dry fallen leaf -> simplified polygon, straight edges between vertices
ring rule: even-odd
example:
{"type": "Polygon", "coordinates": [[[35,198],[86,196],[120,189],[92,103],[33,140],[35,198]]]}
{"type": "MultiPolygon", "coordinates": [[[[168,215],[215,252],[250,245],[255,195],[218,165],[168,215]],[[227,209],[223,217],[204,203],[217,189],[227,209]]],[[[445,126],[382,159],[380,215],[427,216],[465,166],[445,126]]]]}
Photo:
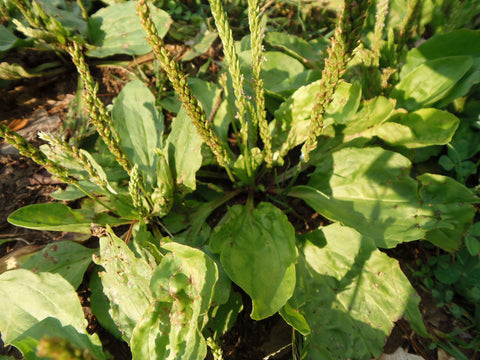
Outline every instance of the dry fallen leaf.
{"type": "Polygon", "coordinates": [[[438,360],[456,360],[455,358],[447,354],[443,349],[439,348],[438,347],[437,352],[438,360]]]}
{"type": "Polygon", "coordinates": [[[9,128],[13,130],[18,132],[20,130],[26,127],[28,123],[28,120],[26,119],[13,119],[8,125],[9,128]]]}
{"type": "Polygon", "coordinates": [[[392,354],[383,354],[377,359],[380,360],[426,360],[422,357],[417,355],[407,353],[403,348],[399,348],[392,354]]]}
{"type": "MultiPolygon", "coordinates": [[[[37,139],[37,133],[40,131],[50,132],[54,132],[58,130],[60,126],[61,122],[60,118],[57,116],[50,116],[45,109],[38,109],[27,119],[28,125],[20,129],[18,133],[25,138],[30,141],[37,139]]],[[[0,154],[3,155],[14,154],[18,154],[18,151],[12,146],[6,143],[0,144],[0,154]]]]}

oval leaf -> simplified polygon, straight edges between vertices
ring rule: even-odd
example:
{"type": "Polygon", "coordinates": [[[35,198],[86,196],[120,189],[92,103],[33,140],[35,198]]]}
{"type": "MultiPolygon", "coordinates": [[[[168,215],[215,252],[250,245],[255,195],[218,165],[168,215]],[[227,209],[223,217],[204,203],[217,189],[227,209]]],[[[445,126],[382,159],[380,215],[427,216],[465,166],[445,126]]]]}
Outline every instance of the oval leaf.
{"type": "Polygon", "coordinates": [[[168,243],[162,248],[170,251],[164,257],[152,276],[150,287],[156,298],[156,303],[152,303],[146,310],[144,315],[135,328],[131,342],[133,359],[169,359],[200,360],[206,357],[206,343],[200,331],[199,321],[202,315],[206,314],[210,305],[215,284],[218,278],[217,268],[213,260],[200,250],[176,243],[168,243]]]}
{"type": "Polygon", "coordinates": [[[167,139],[165,147],[169,159],[168,163],[174,175],[176,183],[180,190],[184,192],[193,192],[196,188],[196,173],[202,164],[201,146],[203,142],[195,126],[183,107],[182,107],[172,125],[172,129],[167,139]]]}
{"type": "Polygon", "coordinates": [[[436,245],[448,251],[455,250],[461,246],[463,238],[471,226],[476,210],[472,204],[480,202],[479,198],[475,196],[471,190],[449,177],[426,173],[417,178],[420,184],[419,193],[422,200],[420,210],[421,208],[422,227],[427,230],[426,239],[436,245]]]}
{"type": "Polygon", "coordinates": [[[155,171],[156,161],[155,149],[161,147],[161,136],[163,132],[163,117],[156,109],[154,96],[145,84],[139,80],[128,82],[114,101],[112,112],[113,124],[118,133],[120,141],[122,147],[133,164],[137,164],[142,175],[149,183],[153,185],[153,174],[155,171]]]}
{"type": "MultiPolygon", "coordinates": [[[[145,33],[141,27],[139,19],[136,14],[136,4],[133,0],[122,3],[114,4],[99,10],[89,18],[88,25],[88,33],[89,43],[97,47],[87,51],[87,56],[100,57],[105,57],[117,54],[142,55],[151,51],[151,47],[148,44],[145,33]]],[[[168,13],[149,4],[152,15],[152,20],[157,28],[159,36],[163,38],[168,31],[172,21],[168,13]]]]}
{"type": "Polygon", "coordinates": [[[201,360],[205,358],[207,353],[206,343],[201,333],[198,329],[198,319],[191,316],[189,309],[183,312],[179,305],[174,302],[153,302],[146,310],[144,315],[135,328],[131,342],[131,348],[133,360],[153,359],[164,360],[176,359],[181,360],[201,360]]]}
{"type": "MultiPolygon", "coordinates": [[[[275,112],[275,119],[270,125],[270,130],[272,135],[274,151],[277,152],[277,158],[280,154],[284,154],[289,150],[305,141],[308,135],[308,128],[310,121],[311,112],[316,102],[316,97],[318,90],[319,81],[301,87],[286,100],[275,112]]],[[[361,88],[356,84],[353,85],[345,82],[340,84],[333,96],[333,100],[327,108],[325,116],[325,120],[330,119],[338,123],[343,123],[349,120],[356,112],[359,106],[361,95],[361,88]]]]}
{"type": "Polygon", "coordinates": [[[40,339],[47,335],[69,339],[73,344],[82,349],[90,349],[99,360],[104,358],[98,338],[87,334],[86,329],[87,325],[82,308],[74,288],[59,274],[44,273],[36,274],[23,268],[6,272],[0,276],[0,330],[4,343],[16,346],[23,354],[32,356],[40,339]]]}
{"type": "Polygon", "coordinates": [[[90,297],[90,303],[92,312],[96,317],[99,324],[106,330],[111,334],[118,339],[122,339],[122,334],[115,323],[110,314],[110,303],[103,290],[103,286],[99,274],[101,267],[96,266],[94,271],[90,277],[89,287],[91,292],[90,297]]]}
{"type": "Polygon", "coordinates": [[[447,56],[456,56],[467,55],[473,57],[473,66],[457,83],[447,95],[438,103],[438,107],[442,107],[447,105],[454,100],[467,94],[472,86],[480,82],[480,34],[477,30],[460,29],[449,32],[436,34],[415,48],[409,51],[406,58],[405,64],[402,68],[400,78],[402,79],[416,67],[430,60],[441,58],[447,56]]]}
{"type": "Polygon", "coordinates": [[[150,287],[157,298],[163,297],[165,290],[170,296],[176,291],[183,290],[191,301],[197,302],[199,314],[204,314],[208,311],[213,295],[213,289],[218,278],[218,272],[217,267],[214,261],[202,251],[182,244],[172,242],[165,244],[162,248],[171,252],[163,257],[162,261],[155,271],[152,277],[150,287]],[[185,288],[177,289],[170,287],[175,283],[174,278],[181,275],[188,280],[185,288]]]}
{"type": "Polygon", "coordinates": [[[249,294],[253,303],[252,318],[257,320],[271,316],[281,308],[292,295],[295,285],[295,263],[297,256],[294,229],[283,212],[269,203],[260,203],[257,208],[253,209],[238,205],[233,207],[229,210],[229,217],[223,224],[218,225],[210,241],[210,247],[212,251],[221,254],[220,259],[225,271],[231,279],[249,294]]]}
{"type": "Polygon", "coordinates": [[[61,241],[47,245],[44,249],[30,257],[22,266],[22,268],[31,270],[37,272],[42,272],[57,273],[70,283],[76,289],[81,284],[85,271],[92,261],[92,256],[96,251],[70,241],[61,241]]]}
{"type": "MultiPolygon", "coordinates": [[[[307,331],[310,326],[312,335],[309,357],[319,360],[344,359],[365,360],[378,357],[382,352],[385,340],[394,326],[394,322],[406,314],[413,322],[422,321],[418,307],[419,299],[409,281],[400,269],[398,262],[376,249],[374,242],[352,229],[338,224],[332,224],[305,236],[298,265],[298,283],[303,283],[302,287],[297,288],[293,297],[288,302],[289,312],[282,311],[282,316],[293,326],[299,326],[307,331]],[[299,322],[298,315],[303,316],[303,320],[299,322]]],[[[424,326],[420,325],[420,331],[424,332],[424,326]]]]}
{"type": "Polygon", "coordinates": [[[52,202],[52,203],[30,205],[19,209],[14,212],[8,217],[8,221],[14,225],[37,230],[60,231],[83,233],[90,234],[90,230],[92,219],[77,211],[70,209],[66,204],[52,202]]]}
{"type": "Polygon", "coordinates": [[[289,195],[301,198],[315,210],[330,220],[341,222],[374,239],[379,247],[393,247],[402,242],[417,240],[424,237],[424,231],[418,227],[417,213],[419,202],[417,195],[417,182],[408,176],[411,164],[409,160],[400,154],[384,150],[380,148],[373,147],[360,149],[356,148],[346,148],[332,154],[332,158],[324,158],[324,162],[320,164],[312,175],[308,186],[298,186],[293,188],[289,195]]]}
{"type": "Polygon", "coordinates": [[[0,24],[0,51],[3,52],[7,51],[15,45],[19,39],[8,29],[4,26],[0,24]]]}
{"type": "Polygon", "coordinates": [[[94,262],[103,267],[105,271],[99,273],[102,282],[104,294],[109,298],[111,308],[110,313],[126,340],[130,340],[135,327],[142,317],[146,309],[153,300],[149,285],[153,271],[143,259],[137,258],[127,245],[110,230],[107,237],[100,238],[100,258],[94,262]]]}
{"type": "Polygon", "coordinates": [[[460,122],[458,118],[449,112],[431,108],[427,109],[421,109],[397,118],[392,122],[384,123],[380,128],[376,130],[376,135],[392,145],[410,148],[418,148],[433,145],[444,145],[450,142],[460,122]]]}
{"type": "Polygon", "coordinates": [[[412,71],[396,85],[391,95],[398,100],[398,105],[405,108],[410,111],[431,105],[442,98],[462,77],[472,66],[473,61],[471,56],[450,56],[429,61],[419,66],[412,71]]]}

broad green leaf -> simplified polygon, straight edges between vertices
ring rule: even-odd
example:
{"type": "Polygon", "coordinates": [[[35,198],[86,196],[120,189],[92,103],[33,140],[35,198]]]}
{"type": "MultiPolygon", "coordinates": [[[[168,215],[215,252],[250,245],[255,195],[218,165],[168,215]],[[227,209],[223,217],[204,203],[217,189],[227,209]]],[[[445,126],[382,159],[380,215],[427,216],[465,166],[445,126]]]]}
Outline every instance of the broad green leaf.
{"type": "MultiPolygon", "coordinates": [[[[62,166],[68,169],[71,176],[73,176],[80,181],[90,182],[90,176],[85,167],[85,166],[71,155],[63,151],[59,151],[54,147],[46,144],[40,146],[40,150],[48,157],[48,159],[58,164],[62,164],[62,166]]],[[[102,189],[92,183],[92,185],[87,189],[93,192],[97,193],[102,189]],[[97,191],[94,190],[97,189],[97,191]]]]}
{"type": "MultiPolygon", "coordinates": [[[[51,17],[58,21],[65,27],[76,34],[86,35],[87,25],[85,21],[82,16],[81,10],[77,3],[63,0],[39,0],[46,13],[51,17]]],[[[51,28],[49,29],[54,32],[55,32],[57,26],[50,24],[51,28]]]]}
{"type": "Polygon", "coordinates": [[[312,151],[310,163],[314,165],[322,163],[324,159],[329,157],[333,151],[337,151],[346,147],[364,147],[372,138],[375,134],[376,130],[384,123],[389,120],[397,114],[404,112],[404,110],[395,110],[395,100],[380,96],[361,103],[361,109],[344,123],[339,126],[331,125],[326,124],[322,132],[323,138],[321,138],[316,149],[312,151]]]}
{"type": "Polygon", "coordinates": [[[0,24],[0,52],[6,51],[13,47],[17,42],[19,39],[8,29],[4,26],[0,24]]]}
{"type": "Polygon", "coordinates": [[[115,323],[110,314],[111,306],[110,308],[110,303],[103,290],[103,286],[99,274],[101,267],[97,266],[90,277],[89,287],[91,292],[90,297],[90,304],[92,312],[95,316],[99,324],[105,329],[118,339],[122,339],[122,334],[115,323]]]}
{"type": "Polygon", "coordinates": [[[289,34],[280,32],[275,32],[267,31],[265,38],[265,42],[274,47],[277,48],[291,56],[302,61],[307,67],[320,68],[323,64],[323,60],[320,55],[328,46],[328,41],[324,40],[324,38],[320,38],[316,41],[308,41],[293,34],[289,34]]]}
{"type": "Polygon", "coordinates": [[[54,202],[50,203],[29,205],[19,209],[12,213],[7,219],[11,224],[31,229],[49,231],[61,231],[82,233],[89,234],[91,233],[90,229],[92,224],[103,226],[107,224],[115,225],[124,224],[125,220],[113,217],[103,213],[98,213],[93,209],[77,210],[73,210],[65,204],[54,202]]]}
{"type": "Polygon", "coordinates": [[[379,96],[379,97],[363,102],[360,110],[351,118],[345,123],[346,127],[341,132],[346,135],[346,139],[348,140],[352,138],[363,136],[364,137],[370,137],[373,135],[376,128],[386,121],[396,113],[395,108],[395,100],[379,96]]]}
{"type": "Polygon", "coordinates": [[[197,328],[198,319],[191,314],[191,309],[186,309],[182,312],[180,306],[173,302],[164,302],[158,301],[151,304],[146,310],[144,315],[139,321],[133,333],[131,344],[131,348],[133,360],[141,360],[146,358],[164,360],[201,360],[205,358],[207,354],[207,349],[205,341],[201,333],[197,328]]]}
{"type": "Polygon", "coordinates": [[[451,160],[451,158],[445,155],[443,155],[439,158],[438,162],[445,170],[449,171],[453,169],[455,167],[455,163],[451,160]]]}
{"type": "Polygon", "coordinates": [[[70,325],[65,326],[56,317],[47,317],[36,324],[26,331],[15,341],[14,345],[23,353],[26,360],[53,359],[49,356],[58,356],[53,358],[57,359],[60,354],[56,351],[48,352],[48,343],[52,343],[60,347],[64,346],[67,354],[71,356],[67,359],[71,359],[72,352],[78,356],[82,356],[81,359],[96,360],[101,360],[105,359],[105,355],[102,351],[102,346],[96,334],[92,336],[88,335],[86,331],[80,332],[70,325]]]}
{"type": "Polygon", "coordinates": [[[452,56],[450,57],[444,57],[428,61],[414,69],[396,85],[391,95],[398,100],[398,105],[410,111],[429,106],[442,99],[468,71],[473,66],[473,60],[471,56],[452,56]]]}
{"type": "Polygon", "coordinates": [[[431,174],[423,174],[417,178],[420,184],[419,194],[422,200],[421,207],[421,216],[422,222],[421,226],[428,231],[425,239],[448,251],[459,249],[465,234],[471,226],[476,211],[472,204],[480,202],[480,199],[473,194],[471,190],[449,177],[431,174]]]}
{"type": "Polygon", "coordinates": [[[2,62],[0,65],[0,79],[9,80],[17,80],[26,78],[30,78],[39,77],[43,75],[40,73],[34,73],[24,68],[18,64],[10,64],[6,62],[2,62]]]}
{"type": "MultiPolygon", "coordinates": [[[[136,14],[136,4],[132,1],[128,1],[124,3],[114,4],[99,10],[89,18],[88,25],[88,33],[89,43],[96,46],[87,52],[87,56],[100,57],[105,57],[117,54],[139,55],[147,53],[152,50],[146,39],[146,35],[140,24],[139,18],[136,14]]],[[[172,21],[168,13],[150,4],[150,10],[152,14],[152,20],[156,26],[159,36],[163,38],[168,31],[172,21]]]]}
{"type": "Polygon", "coordinates": [[[409,148],[415,148],[433,145],[444,145],[450,142],[460,122],[458,118],[451,113],[432,108],[422,109],[408,114],[403,114],[397,117],[392,121],[384,123],[381,127],[376,130],[375,134],[382,139],[392,145],[397,146],[403,146],[409,148]]]}
{"type": "MultiPolygon", "coordinates": [[[[317,81],[306,86],[302,86],[283,103],[275,112],[275,119],[270,125],[270,129],[272,136],[274,149],[276,152],[277,161],[281,161],[280,156],[289,150],[305,141],[308,135],[308,127],[310,123],[310,118],[312,110],[315,105],[319,82],[317,81]]],[[[347,83],[341,83],[334,94],[332,102],[327,108],[325,118],[325,122],[331,122],[331,118],[334,122],[343,123],[351,118],[358,108],[361,95],[361,89],[358,85],[354,85],[347,83]]]]}
{"type": "Polygon", "coordinates": [[[215,83],[202,80],[198,78],[188,78],[188,84],[195,96],[200,102],[204,110],[207,117],[210,117],[212,111],[216,105],[216,103],[222,95],[222,91],[219,85],[215,83]]]}
{"type": "Polygon", "coordinates": [[[422,239],[425,233],[418,227],[417,214],[419,202],[417,194],[417,182],[409,177],[410,161],[402,155],[376,147],[359,149],[355,148],[346,148],[333,153],[331,158],[325,158],[312,175],[308,185],[294,187],[290,195],[303,199],[315,210],[329,219],[351,227],[363,234],[374,239],[379,247],[393,247],[402,242],[422,239]]]}
{"type": "Polygon", "coordinates": [[[210,249],[215,253],[220,253],[221,262],[225,271],[231,279],[244,290],[251,298],[253,303],[252,318],[257,320],[271,316],[281,308],[292,295],[295,285],[295,263],[297,256],[295,245],[294,229],[283,212],[269,203],[260,203],[257,207],[251,209],[246,206],[235,205],[230,209],[226,219],[216,227],[210,241],[210,249]]]}
{"type": "MultiPolygon", "coordinates": [[[[295,292],[293,296],[285,305],[279,312],[286,322],[302,335],[306,336],[310,335],[311,331],[310,325],[302,314],[290,304],[290,302],[295,303],[296,299],[295,292]]],[[[302,286],[308,286],[299,273],[298,269],[297,271],[297,280],[299,284],[302,284],[302,286]]],[[[297,265],[297,269],[301,265],[297,265]]],[[[301,295],[305,296],[305,292],[301,295]]],[[[308,288],[304,290],[309,290],[308,288]]],[[[302,264],[301,262],[298,264],[302,264]]],[[[301,255],[300,258],[301,261],[301,255]]]]}
{"type": "MultiPolygon", "coordinates": [[[[309,351],[309,358],[317,360],[346,359],[365,360],[378,357],[382,352],[385,340],[394,326],[394,322],[402,318],[408,309],[410,316],[421,319],[418,308],[419,298],[415,295],[415,291],[401,270],[397,261],[376,249],[375,242],[350,228],[335,223],[304,236],[301,242],[299,263],[297,265],[297,283],[303,285],[297,287],[293,297],[287,302],[296,317],[301,316],[311,329],[311,345],[309,351]]],[[[298,326],[286,312],[282,310],[281,315],[293,326],[298,326]]]]}
{"type": "Polygon", "coordinates": [[[85,271],[92,261],[92,256],[96,251],[70,241],[61,241],[47,245],[44,249],[30,257],[22,266],[22,268],[37,272],[43,272],[56,273],[60,275],[72,285],[76,290],[82,281],[85,271]]]}
{"type": "Polygon", "coordinates": [[[161,253],[159,248],[160,244],[160,240],[157,240],[150,231],[147,230],[147,226],[143,223],[138,222],[132,228],[132,237],[128,245],[137,258],[141,258],[145,260],[153,270],[157,267],[157,263],[159,263],[163,257],[162,253],[161,253]]]}
{"type": "Polygon", "coordinates": [[[288,83],[289,80],[302,73],[305,69],[303,65],[297,60],[281,52],[267,52],[269,51],[263,53],[265,60],[262,65],[262,71],[261,75],[264,81],[264,87],[270,91],[276,93],[280,93],[291,88],[288,83]]]}
{"type": "Polygon", "coordinates": [[[435,276],[437,280],[444,284],[449,285],[451,285],[458,282],[461,276],[461,271],[457,268],[448,264],[440,264],[440,266],[437,266],[433,271],[435,276]],[[441,265],[445,265],[446,266],[441,266],[441,265]]]}
{"type": "Polygon", "coordinates": [[[214,261],[206,254],[202,251],[198,249],[177,243],[171,242],[162,246],[162,249],[169,251],[164,257],[161,263],[152,276],[150,287],[156,298],[163,300],[166,295],[165,291],[166,289],[171,302],[175,299],[171,296],[173,291],[177,292],[181,291],[186,293],[190,299],[189,301],[195,302],[198,307],[198,315],[203,315],[208,311],[213,295],[213,290],[218,278],[218,270],[214,261]],[[168,272],[170,268],[177,269],[172,272],[168,272]],[[186,278],[188,283],[181,284],[186,278]]]}
{"type": "Polygon", "coordinates": [[[193,192],[196,188],[196,173],[202,163],[201,145],[203,141],[197,131],[195,126],[183,107],[182,108],[173,122],[171,131],[166,141],[165,152],[168,153],[169,164],[174,176],[176,184],[182,192],[193,192]]]}
{"type": "Polygon", "coordinates": [[[261,150],[257,147],[250,148],[250,155],[249,159],[245,158],[243,154],[239,155],[234,164],[232,169],[234,174],[239,180],[245,184],[250,184],[252,176],[248,174],[247,160],[250,162],[250,168],[252,173],[255,174],[258,168],[262,165],[263,159],[263,154],[261,150]]]}
{"type": "Polygon", "coordinates": [[[224,270],[221,264],[220,257],[218,254],[214,254],[206,247],[201,248],[215,263],[217,267],[218,273],[218,279],[215,285],[211,305],[213,307],[224,304],[228,301],[231,296],[232,292],[232,284],[230,279],[224,270]]]}
{"type": "Polygon", "coordinates": [[[121,145],[132,162],[138,165],[140,172],[150,185],[153,185],[153,176],[156,165],[156,160],[155,149],[161,147],[161,138],[163,131],[163,115],[159,114],[155,106],[155,98],[146,85],[140,80],[136,80],[128,83],[123,89],[115,100],[112,111],[113,124],[118,133],[121,145]]]}
{"type": "Polygon", "coordinates": [[[448,148],[448,156],[456,162],[459,162],[470,159],[472,157],[480,151],[480,132],[472,127],[470,123],[466,121],[461,121],[457,130],[451,142],[451,147],[448,148]]]}
{"type": "Polygon", "coordinates": [[[458,82],[452,89],[436,106],[442,107],[447,105],[454,100],[467,94],[472,86],[480,82],[480,32],[477,30],[461,29],[446,33],[440,33],[433,36],[412,50],[407,55],[405,64],[401,70],[400,77],[403,78],[416,67],[430,60],[441,58],[447,56],[456,56],[467,55],[473,57],[473,66],[458,82]]]}
{"type": "MultiPolygon", "coordinates": [[[[276,51],[267,51],[263,53],[264,57],[264,61],[262,65],[262,71],[261,75],[264,81],[264,86],[267,91],[281,96],[293,90],[292,84],[292,80],[301,75],[305,70],[304,65],[296,59],[284,53],[276,51]]],[[[238,55],[240,60],[241,69],[245,79],[250,79],[252,71],[251,67],[252,61],[252,57],[251,50],[247,50],[239,53],[238,55]]]]}
{"type": "Polygon", "coordinates": [[[164,249],[169,251],[164,257],[152,276],[150,286],[156,301],[147,308],[143,317],[135,328],[131,342],[133,359],[142,359],[146,358],[157,359],[204,359],[206,355],[206,344],[199,329],[199,317],[205,314],[209,309],[213,293],[213,289],[218,278],[217,268],[213,260],[200,250],[172,242],[163,246],[164,249]]]}
{"type": "Polygon", "coordinates": [[[227,302],[223,304],[211,307],[208,318],[208,322],[205,327],[210,330],[214,339],[219,339],[223,335],[229,330],[231,329],[235,322],[239,313],[243,310],[243,304],[241,294],[237,292],[231,292],[227,302]]]}
{"type": "Polygon", "coordinates": [[[362,92],[361,86],[357,83],[353,84],[353,85],[342,81],[336,90],[333,96],[332,101],[326,109],[324,117],[324,122],[328,119],[332,118],[335,123],[339,124],[343,124],[349,121],[359,108],[362,92]]]}
{"type": "MultiPolygon", "coordinates": [[[[112,187],[109,183],[105,170],[100,166],[92,155],[87,151],[83,149],[79,149],[79,152],[86,158],[87,158],[90,164],[98,176],[101,180],[103,182],[106,184],[106,188],[113,194],[116,195],[117,193],[112,187]]],[[[90,180],[94,183],[98,181],[95,179],[90,178],[90,180]]]]}
{"type": "Polygon", "coordinates": [[[202,55],[207,51],[218,36],[218,32],[212,32],[206,29],[205,29],[195,37],[194,43],[191,49],[187,50],[182,57],[182,61],[190,61],[197,57],[202,55]]]}
{"type": "MultiPolygon", "coordinates": [[[[118,182],[122,183],[121,189],[124,189],[123,183],[128,182],[129,178],[128,174],[125,170],[118,162],[116,158],[108,149],[108,147],[99,136],[94,146],[94,150],[92,151],[92,155],[100,166],[101,166],[108,175],[108,179],[112,182],[118,182]]],[[[119,190],[118,185],[115,189],[118,191],[119,190]]]]}
{"type": "Polygon", "coordinates": [[[0,279],[0,330],[4,343],[15,346],[22,352],[26,359],[36,359],[34,352],[39,340],[47,335],[68,339],[78,347],[82,349],[88,349],[99,359],[104,359],[100,343],[96,335],[91,336],[86,333],[87,323],[75,290],[60,274],[42,273],[36,274],[23,268],[2,273],[0,279]]]}
{"type": "Polygon", "coordinates": [[[322,72],[308,69],[296,75],[286,79],[278,86],[279,88],[276,93],[266,88],[266,94],[271,96],[266,96],[266,105],[267,109],[273,113],[278,107],[279,103],[277,106],[274,106],[273,99],[279,99],[284,100],[288,96],[292,95],[298,89],[306,84],[310,84],[321,79],[322,72]]]}
{"type": "Polygon", "coordinates": [[[15,211],[8,217],[8,221],[14,225],[37,230],[64,231],[83,233],[90,234],[90,229],[92,220],[77,210],[73,210],[65,204],[53,202],[52,203],[28,205],[15,211]]]}
{"type": "Polygon", "coordinates": [[[153,300],[149,285],[153,270],[143,259],[137,258],[124,242],[110,230],[107,237],[100,238],[100,258],[95,260],[97,264],[103,267],[105,271],[99,273],[105,294],[109,298],[111,308],[110,313],[113,319],[122,333],[125,340],[129,341],[132,336],[133,330],[142,317],[146,309],[153,300]]]}
{"type": "Polygon", "coordinates": [[[467,249],[471,256],[477,256],[480,252],[480,222],[477,222],[470,228],[465,237],[465,244],[467,249]]]}
{"type": "Polygon", "coordinates": [[[215,131],[222,140],[227,141],[230,122],[226,105],[228,101],[224,100],[219,105],[218,101],[222,98],[222,91],[219,85],[215,83],[205,81],[198,78],[193,78],[188,78],[188,83],[194,95],[200,102],[206,114],[207,118],[212,118],[212,123],[215,131]]]}
{"type": "Polygon", "coordinates": [[[402,67],[400,74],[401,79],[405,78],[408,74],[420,65],[430,60],[446,57],[459,56],[471,56],[475,58],[480,57],[480,31],[476,30],[461,29],[446,33],[440,33],[433,36],[415,48],[409,51],[406,57],[405,63],[402,67]]]}
{"type": "Polygon", "coordinates": [[[210,227],[207,223],[207,219],[214,210],[236,195],[235,191],[223,196],[216,196],[212,201],[206,202],[186,201],[183,206],[178,205],[164,218],[163,218],[165,226],[175,233],[179,233],[177,237],[177,242],[181,242],[194,247],[202,247],[208,240],[210,231],[210,227]],[[201,235],[206,232],[206,236],[201,235]]]}
{"type": "Polygon", "coordinates": [[[318,81],[306,86],[302,86],[279,107],[275,112],[275,120],[271,122],[269,126],[272,140],[275,160],[281,162],[283,161],[283,155],[289,150],[305,141],[308,135],[308,128],[312,109],[315,103],[315,95],[317,91],[318,81]]]}
{"type": "MultiPolygon", "coordinates": [[[[212,120],[214,130],[223,141],[227,142],[230,120],[230,115],[228,117],[227,100],[220,101],[224,96],[221,88],[218,84],[193,77],[189,77],[187,80],[190,87],[194,95],[199,101],[204,110],[207,117],[212,120]]],[[[159,101],[160,105],[165,109],[173,113],[179,113],[182,105],[177,95],[171,95],[165,97],[159,101]]]]}

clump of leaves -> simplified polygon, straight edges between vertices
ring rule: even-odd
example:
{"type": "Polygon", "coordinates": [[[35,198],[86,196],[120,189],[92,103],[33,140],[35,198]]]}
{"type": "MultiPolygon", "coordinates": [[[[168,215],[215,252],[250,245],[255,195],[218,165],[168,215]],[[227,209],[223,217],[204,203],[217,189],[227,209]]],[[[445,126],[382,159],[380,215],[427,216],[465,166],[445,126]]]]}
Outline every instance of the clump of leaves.
{"type": "MultiPolygon", "coordinates": [[[[78,210],[58,202],[21,208],[8,217],[11,223],[29,228],[95,234],[100,237],[100,246],[93,258],[97,271],[91,276],[92,309],[102,326],[129,344],[134,359],[204,359],[209,345],[218,359],[222,356],[217,343],[242,308],[239,295],[232,290],[232,281],[252,299],[252,319],[260,320],[278,313],[295,331],[294,352],[299,358],[326,359],[369,359],[380,355],[385,339],[398,319],[405,316],[419,333],[428,337],[418,309],[419,298],[396,262],[381,251],[407,241],[426,240],[449,251],[459,248],[472,224],[478,199],[467,187],[450,177],[421,172],[411,177],[413,151],[451,142],[460,120],[444,108],[458,97],[466,96],[478,79],[480,39],[476,31],[462,30],[436,35],[404,55],[410,31],[421,11],[420,1],[411,1],[403,20],[384,37],[388,1],[376,3],[374,31],[363,30],[371,2],[346,0],[325,52],[320,40],[314,47],[294,36],[272,35],[267,41],[273,49],[263,50],[264,31],[258,0],[247,1],[250,36],[236,43],[221,0],[210,0],[212,14],[224,49],[223,71],[217,84],[186,77],[164,45],[152,4],[139,0],[136,8],[147,42],[178,96],[169,102],[177,113],[169,129],[150,89],[139,80],[130,81],[107,110],[97,95],[98,87],[85,64],[81,38],[65,37],[59,46],[70,55],[84,83],[84,100],[98,137],[92,148],[79,148],[57,135],[41,134],[48,143],[38,150],[3,125],[0,135],[70,186],[52,196],[63,201],[84,198],[78,210]],[[291,199],[300,199],[303,205],[326,219],[327,224],[305,234],[298,234],[288,216],[295,213],[291,199]],[[119,237],[111,228],[129,223],[130,231],[119,237]],[[310,59],[323,55],[322,71],[310,59]]],[[[36,358],[42,337],[67,339],[75,347],[64,351],[83,351],[98,359],[104,359],[97,336],[86,334],[84,318],[68,272],[74,263],[84,264],[85,257],[73,252],[67,266],[14,269],[1,274],[0,330],[5,343],[16,346],[27,357],[36,358]]],[[[62,241],[44,260],[56,264],[59,260],[55,252],[71,244],[62,241]]]]}
{"type": "MultiPolygon", "coordinates": [[[[467,358],[457,348],[472,350],[477,349],[480,342],[479,325],[478,321],[480,314],[478,305],[480,294],[480,263],[478,255],[478,249],[472,254],[472,247],[468,245],[463,247],[453,255],[449,254],[443,254],[429,257],[425,263],[418,261],[418,270],[412,274],[419,279],[421,286],[433,296],[439,307],[444,307],[458,320],[461,325],[450,333],[442,333],[439,329],[435,330],[439,339],[438,345],[444,348],[450,353],[461,359],[467,358]]],[[[469,232],[466,238],[478,238],[478,223],[476,223],[469,232]]]]}

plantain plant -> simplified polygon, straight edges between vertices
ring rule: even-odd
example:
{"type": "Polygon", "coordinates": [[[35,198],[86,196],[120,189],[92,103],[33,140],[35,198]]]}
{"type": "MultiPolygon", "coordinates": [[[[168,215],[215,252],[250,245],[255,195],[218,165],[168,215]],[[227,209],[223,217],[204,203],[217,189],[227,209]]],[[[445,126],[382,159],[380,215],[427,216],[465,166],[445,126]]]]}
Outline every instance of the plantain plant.
{"type": "Polygon", "coordinates": [[[410,241],[426,240],[450,252],[460,247],[474,219],[476,194],[452,178],[422,171],[412,165],[432,157],[437,146],[449,143],[461,120],[446,108],[458,98],[468,99],[470,88],[479,82],[480,42],[479,31],[457,30],[431,37],[416,48],[406,50],[421,13],[421,1],[410,1],[402,21],[396,23],[388,17],[389,1],[346,0],[331,39],[309,44],[293,35],[266,33],[258,0],[248,0],[249,36],[236,43],[221,0],[208,0],[223,49],[222,71],[217,84],[186,76],[166,48],[153,17],[154,4],[139,0],[136,6],[139,21],[158,64],[166,74],[177,96],[157,102],[151,90],[140,79],[129,81],[108,109],[98,97],[98,88],[84,59],[85,40],[66,29],[60,22],[48,17],[36,1],[24,5],[39,15],[29,23],[43,34],[70,55],[84,85],[84,102],[97,135],[93,147],[55,134],[39,134],[46,144],[36,149],[18,134],[2,125],[0,135],[69,186],[51,195],[62,202],[81,199],[76,210],[61,202],[32,205],[17,210],[8,217],[12,224],[38,230],[67,231],[100,237],[97,251],[69,241],[51,244],[25,261],[21,261],[0,275],[0,331],[4,343],[17,347],[28,360],[61,353],[81,359],[106,359],[97,335],[88,333],[76,290],[92,260],[96,267],[90,276],[91,308],[102,326],[129,345],[134,359],[205,359],[209,347],[214,358],[222,359],[220,338],[231,326],[243,307],[241,295],[231,285],[236,284],[252,301],[251,319],[261,320],[278,313],[292,329],[292,357],[300,359],[367,359],[378,357],[395,322],[404,316],[419,334],[428,336],[418,309],[419,299],[397,262],[382,251],[410,241]],[[317,217],[316,225],[300,231],[304,217],[298,213],[317,217]],[[169,125],[159,104],[177,114],[169,125]],[[392,25],[387,34],[383,28],[389,20],[392,25]]]}

